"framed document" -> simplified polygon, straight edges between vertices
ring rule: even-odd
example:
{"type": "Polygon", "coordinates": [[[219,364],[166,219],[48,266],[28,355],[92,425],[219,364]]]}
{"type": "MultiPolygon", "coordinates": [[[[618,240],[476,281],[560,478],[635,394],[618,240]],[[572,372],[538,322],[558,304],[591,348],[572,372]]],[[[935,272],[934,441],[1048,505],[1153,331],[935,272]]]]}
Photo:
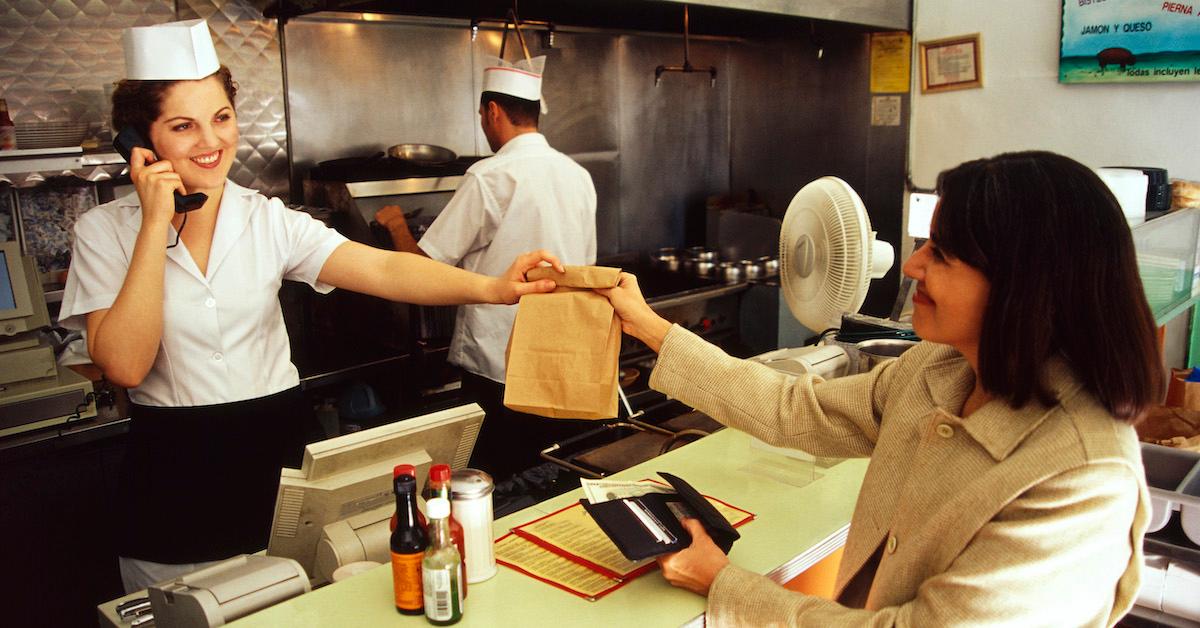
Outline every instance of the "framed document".
{"type": "Polygon", "coordinates": [[[982,83],[980,40],[978,33],[969,35],[922,42],[919,42],[921,79],[921,92],[926,93],[981,87],[982,83]]]}

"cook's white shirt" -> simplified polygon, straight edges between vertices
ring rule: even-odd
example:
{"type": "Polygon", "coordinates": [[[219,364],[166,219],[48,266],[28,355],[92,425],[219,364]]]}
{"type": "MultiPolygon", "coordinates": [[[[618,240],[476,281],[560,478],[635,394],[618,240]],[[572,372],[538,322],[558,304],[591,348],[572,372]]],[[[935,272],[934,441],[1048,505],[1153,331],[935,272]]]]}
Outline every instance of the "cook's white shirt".
{"type": "MultiPolygon", "coordinates": [[[[568,265],[592,265],[596,257],[596,193],[590,176],[584,168],[549,145],[541,133],[526,133],[509,140],[495,155],[471,165],[454,196],[419,242],[421,249],[433,259],[484,275],[499,276],[509,268],[518,254],[546,248],[568,265]]],[[[516,305],[460,305],[448,357],[449,361],[473,373],[503,383],[505,375],[505,352],[516,313],[516,305]]]]}
{"type": "MultiPolygon", "coordinates": [[[[216,404],[251,399],[276,393],[298,385],[300,377],[290,358],[290,348],[278,296],[283,279],[303,281],[324,294],[334,287],[316,280],[327,258],[347,239],[307,214],[287,208],[282,202],[227,181],[221,202],[205,277],[201,273],[182,242],[166,251],[163,335],[153,367],[140,385],[128,392],[132,401],[142,405],[172,407],[216,404]]],[[[76,223],[73,255],[60,313],[60,324],[70,329],[85,329],[87,313],[112,307],[125,279],[141,224],[141,208],[136,192],[85,212],[76,223]]],[[[173,229],[167,239],[176,241],[173,229]]]]}

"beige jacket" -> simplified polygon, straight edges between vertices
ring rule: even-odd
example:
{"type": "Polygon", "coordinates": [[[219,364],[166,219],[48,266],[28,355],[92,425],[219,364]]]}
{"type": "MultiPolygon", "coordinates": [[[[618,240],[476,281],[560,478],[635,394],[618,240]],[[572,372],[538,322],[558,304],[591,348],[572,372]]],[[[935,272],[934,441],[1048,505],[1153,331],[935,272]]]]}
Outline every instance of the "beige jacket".
{"type": "Polygon", "coordinates": [[[879,549],[881,558],[861,609],[785,590],[766,578],[731,565],[722,570],[709,590],[707,625],[886,626],[1008,625],[1015,626],[1113,626],[1136,598],[1149,503],[1137,439],[1131,426],[1115,421],[1074,379],[1063,363],[1049,365],[1050,385],[1060,402],[1051,408],[1032,403],[1017,411],[994,400],[964,419],[957,415],[975,380],[969,364],[951,347],[925,342],[867,374],[824,381],[819,378],[785,376],[762,365],[737,359],[677,326],[666,337],[650,385],[770,444],[802,449],[821,456],[871,458],[856,505],[837,581],[838,599],[846,599],[847,585],[879,549]]]}

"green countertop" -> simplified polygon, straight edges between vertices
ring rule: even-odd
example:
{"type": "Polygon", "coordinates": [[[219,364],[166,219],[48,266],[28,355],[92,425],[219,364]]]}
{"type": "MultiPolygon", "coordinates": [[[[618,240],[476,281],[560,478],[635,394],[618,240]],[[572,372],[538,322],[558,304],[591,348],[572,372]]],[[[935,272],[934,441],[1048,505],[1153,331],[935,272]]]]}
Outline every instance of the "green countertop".
{"type": "MultiPolygon", "coordinates": [[[[756,519],[739,528],[742,537],[729,553],[734,564],[769,576],[779,582],[787,581],[842,545],[867,464],[866,459],[846,460],[826,469],[752,447],[752,438],[729,428],[610,477],[629,480],[657,478],[657,471],[667,471],[685,479],[701,492],[753,513],[756,519]]],[[[678,626],[698,618],[704,611],[704,598],[669,585],[657,570],[644,575],[593,603],[500,565],[494,578],[470,586],[461,626],[595,626],[599,625],[678,626]]],[[[233,622],[235,628],[428,625],[423,617],[401,616],[394,608],[390,565],[384,565],[343,581],[320,588],[233,622]]],[[[515,526],[547,515],[582,498],[582,490],[575,490],[495,521],[494,529],[497,539],[515,526]]],[[[102,626],[120,626],[113,608],[132,595],[98,606],[102,626]]]]}

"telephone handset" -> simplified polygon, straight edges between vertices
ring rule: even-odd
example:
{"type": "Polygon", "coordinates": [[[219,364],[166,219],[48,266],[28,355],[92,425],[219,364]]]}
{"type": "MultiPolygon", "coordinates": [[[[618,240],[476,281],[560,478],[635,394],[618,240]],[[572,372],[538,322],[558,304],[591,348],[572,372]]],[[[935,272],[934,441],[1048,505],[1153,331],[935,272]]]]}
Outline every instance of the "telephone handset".
{"type": "MultiPolygon", "coordinates": [[[[149,143],[143,139],[133,126],[128,126],[119,132],[113,141],[113,146],[122,157],[129,163],[133,147],[140,147],[153,150],[149,143]]],[[[174,194],[176,213],[183,213],[198,209],[207,201],[207,195],[199,192],[185,195],[176,190],[174,194]]]]}

